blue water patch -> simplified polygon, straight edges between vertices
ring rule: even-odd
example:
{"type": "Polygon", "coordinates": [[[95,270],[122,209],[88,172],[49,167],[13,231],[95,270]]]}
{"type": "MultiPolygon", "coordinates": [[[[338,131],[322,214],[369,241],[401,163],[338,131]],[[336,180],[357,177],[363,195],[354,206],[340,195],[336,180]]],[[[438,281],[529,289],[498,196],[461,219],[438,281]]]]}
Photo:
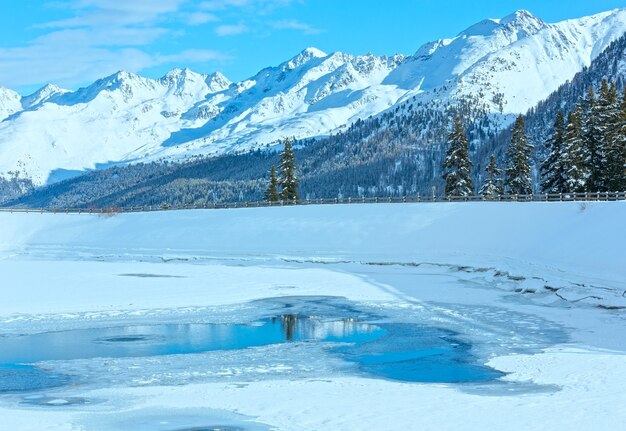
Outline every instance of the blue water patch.
{"type": "Polygon", "coordinates": [[[146,357],[243,349],[292,342],[342,343],[342,346],[330,345],[330,353],[341,357],[368,375],[403,381],[452,383],[489,381],[502,376],[498,371],[480,365],[478,360],[472,354],[472,345],[460,340],[457,333],[437,328],[412,324],[372,324],[352,318],[341,319],[318,316],[302,316],[295,314],[286,314],[278,317],[264,319],[248,324],[170,324],[81,329],[0,337],[0,392],[46,389],[69,383],[69,378],[30,366],[13,364],[34,364],[47,361],[105,358],[146,357]]]}
{"type": "Polygon", "coordinates": [[[197,353],[221,350],[235,350],[288,342],[313,340],[327,342],[363,343],[387,334],[385,330],[377,326],[349,319],[335,320],[284,315],[279,317],[263,320],[250,324],[172,324],[84,329],[42,333],[0,338],[0,364],[27,364],[53,360],[87,359],[101,357],[111,358],[157,356],[164,355],[197,353]]]}
{"type": "Polygon", "coordinates": [[[471,352],[471,344],[460,340],[457,333],[439,328],[409,324],[386,324],[381,327],[386,330],[386,335],[372,341],[348,346],[337,349],[347,360],[357,363],[362,371],[373,376],[408,382],[443,383],[485,382],[501,377],[503,373],[485,366],[481,366],[471,352]]]}
{"type": "Polygon", "coordinates": [[[257,422],[252,418],[231,412],[204,408],[203,409],[187,408],[179,409],[170,407],[165,411],[161,409],[142,409],[124,412],[124,415],[105,415],[87,416],[78,419],[84,422],[79,423],[80,429],[87,429],[91,431],[130,430],[135,431],[268,431],[273,428],[267,425],[257,422]]]}
{"type": "Polygon", "coordinates": [[[17,392],[23,392],[35,390],[50,389],[65,385],[70,382],[70,378],[66,376],[46,371],[34,366],[18,365],[0,365],[0,393],[17,392]]]}

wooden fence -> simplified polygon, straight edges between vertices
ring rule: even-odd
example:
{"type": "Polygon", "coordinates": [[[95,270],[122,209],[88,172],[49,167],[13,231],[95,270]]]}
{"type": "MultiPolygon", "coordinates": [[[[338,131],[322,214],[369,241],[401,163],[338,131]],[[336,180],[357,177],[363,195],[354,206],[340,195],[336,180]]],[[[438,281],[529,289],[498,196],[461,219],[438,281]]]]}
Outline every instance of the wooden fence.
{"type": "Polygon", "coordinates": [[[342,198],[320,199],[307,199],[297,203],[280,201],[274,202],[257,201],[253,202],[208,202],[202,205],[172,206],[165,204],[157,206],[109,207],[103,208],[34,208],[12,207],[0,207],[0,212],[43,213],[74,213],[81,214],[88,213],[105,215],[110,214],[177,210],[208,209],[255,208],[264,207],[302,205],[362,204],[457,202],[565,202],[578,201],[582,202],[593,201],[626,201],[626,192],[599,192],[597,193],[573,193],[551,194],[513,195],[503,195],[490,198],[483,196],[443,196],[421,195],[394,197],[370,198],[342,198]]]}

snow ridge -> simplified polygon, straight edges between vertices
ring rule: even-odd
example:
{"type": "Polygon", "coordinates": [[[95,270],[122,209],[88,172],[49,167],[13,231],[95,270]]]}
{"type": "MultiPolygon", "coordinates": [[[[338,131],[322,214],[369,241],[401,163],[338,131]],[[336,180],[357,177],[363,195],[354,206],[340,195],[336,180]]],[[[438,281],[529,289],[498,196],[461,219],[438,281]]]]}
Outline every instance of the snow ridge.
{"type": "Polygon", "coordinates": [[[121,71],[74,92],[49,85],[26,97],[0,86],[0,176],[15,170],[41,184],[109,164],[149,160],[163,157],[180,159],[199,154],[205,155],[250,149],[272,144],[286,136],[301,138],[323,135],[340,130],[357,120],[381,113],[413,97],[424,103],[451,103],[466,95],[479,95],[496,115],[502,115],[503,126],[513,114],[525,112],[584,68],[612,42],[626,32],[626,8],[550,25],[523,9],[501,19],[486,19],[461,32],[455,37],[426,43],[410,56],[351,55],[339,52],[328,54],[314,48],[308,48],[278,66],[266,68],[247,80],[233,83],[219,73],[207,75],[184,69],[173,69],[160,79],[145,78],[129,72],[121,71]]]}

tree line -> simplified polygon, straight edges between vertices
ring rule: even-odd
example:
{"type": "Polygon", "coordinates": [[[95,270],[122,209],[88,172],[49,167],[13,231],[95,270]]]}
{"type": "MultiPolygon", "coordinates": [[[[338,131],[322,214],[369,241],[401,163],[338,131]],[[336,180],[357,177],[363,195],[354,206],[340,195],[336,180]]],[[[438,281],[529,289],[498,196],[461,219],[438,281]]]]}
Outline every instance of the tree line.
{"type": "Polygon", "coordinates": [[[279,176],[277,177],[275,164],[270,167],[270,177],[268,186],[264,194],[265,201],[270,202],[277,202],[282,201],[296,204],[300,202],[300,198],[298,189],[299,185],[297,174],[297,167],[294,153],[290,139],[286,138],[284,142],[284,148],[280,155],[279,162],[279,176]]]}
{"type": "MultiPolygon", "coordinates": [[[[592,86],[567,117],[562,111],[558,111],[554,120],[553,132],[544,143],[549,152],[539,167],[541,179],[540,186],[542,193],[613,192],[626,191],[626,88],[621,98],[614,82],[603,80],[597,96],[592,86]]],[[[486,168],[486,176],[478,194],[489,197],[505,194],[533,194],[533,181],[531,159],[533,151],[526,134],[524,117],[520,115],[513,126],[504,168],[500,169],[493,153],[486,168]]],[[[472,180],[472,164],[468,149],[468,140],[464,131],[461,118],[457,117],[447,139],[448,148],[443,164],[446,196],[472,196],[475,190],[472,180]]]]}

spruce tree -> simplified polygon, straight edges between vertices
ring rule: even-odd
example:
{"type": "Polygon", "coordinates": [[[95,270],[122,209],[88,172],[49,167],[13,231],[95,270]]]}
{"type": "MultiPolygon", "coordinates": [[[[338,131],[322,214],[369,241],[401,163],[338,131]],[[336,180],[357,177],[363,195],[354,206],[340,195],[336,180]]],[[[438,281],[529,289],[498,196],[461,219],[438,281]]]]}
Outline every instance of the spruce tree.
{"type": "Polygon", "coordinates": [[[299,184],[296,172],[297,168],[294,151],[293,152],[291,141],[287,138],[284,142],[284,149],[280,156],[279,169],[280,174],[279,183],[282,189],[279,197],[284,201],[294,203],[299,203],[300,201],[298,190],[299,184]]]}
{"type": "Polygon", "coordinates": [[[585,162],[588,173],[585,186],[585,190],[591,192],[604,191],[604,186],[605,150],[605,133],[603,121],[605,114],[608,95],[608,83],[603,79],[599,96],[596,98],[593,88],[589,89],[587,96],[582,102],[583,118],[582,116],[583,137],[585,145],[585,162]]]}
{"type": "Polygon", "coordinates": [[[582,120],[583,114],[582,106],[578,105],[575,111],[569,112],[567,126],[565,130],[564,141],[564,161],[566,176],[566,186],[564,192],[568,193],[585,191],[586,184],[589,177],[589,172],[587,162],[587,153],[584,139],[583,122],[582,120]]]}
{"type": "Polygon", "coordinates": [[[599,133],[602,139],[601,144],[601,165],[597,168],[600,187],[598,187],[598,191],[609,191],[614,185],[612,179],[614,173],[608,164],[613,164],[615,160],[608,161],[610,156],[613,160],[614,153],[609,156],[609,153],[613,153],[612,149],[615,139],[615,135],[619,114],[619,97],[614,83],[603,80],[602,86],[598,102],[597,120],[599,133]]]}
{"type": "Polygon", "coordinates": [[[511,141],[507,153],[507,164],[505,172],[506,176],[505,181],[505,186],[508,192],[512,194],[532,194],[532,181],[530,159],[533,147],[528,142],[525,130],[525,120],[521,114],[516,120],[513,128],[511,141]]]}
{"type": "Polygon", "coordinates": [[[566,167],[564,161],[564,153],[565,119],[562,111],[558,111],[556,117],[554,125],[554,132],[546,142],[545,146],[551,151],[548,156],[541,166],[541,171],[542,179],[541,188],[544,193],[561,193],[567,191],[567,184],[566,167]]]}
{"type": "Polygon", "coordinates": [[[502,170],[498,168],[496,157],[492,154],[488,165],[486,169],[487,177],[481,188],[479,192],[480,195],[484,196],[488,199],[493,199],[498,196],[503,194],[502,181],[501,174],[502,176],[502,170]]]}
{"type": "Polygon", "coordinates": [[[625,87],[623,98],[615,102],[613,107],[609,125],[610,133],[610,141],[607,147],[607,164],[606,168],[607,186],[607,191],[619,192],[626,191],[626,89],[625,87]]]}
{"type": "Polygon", "coordinates": [[[448,136],[448,141],[449,147],[443,165],[444,173],[443,177],[446,182],[445,189],[445,194],[449,196],[471,196],[473,193],[473,187],[471,175],[472,165],[469,155],[468,148],[468,141],[464,131],[460,117],[454,118],[454,125],[452,130],[448,136]]]}
{"type": "Polygon", "coordinates": [[[278,180],[277,180],[275,167],[273,164],[270,171],[270,177],[267,189],[266,189],[264,197],[266,202],[275,202],[279,201],[280,197],[278,191],[278,180]]]}

